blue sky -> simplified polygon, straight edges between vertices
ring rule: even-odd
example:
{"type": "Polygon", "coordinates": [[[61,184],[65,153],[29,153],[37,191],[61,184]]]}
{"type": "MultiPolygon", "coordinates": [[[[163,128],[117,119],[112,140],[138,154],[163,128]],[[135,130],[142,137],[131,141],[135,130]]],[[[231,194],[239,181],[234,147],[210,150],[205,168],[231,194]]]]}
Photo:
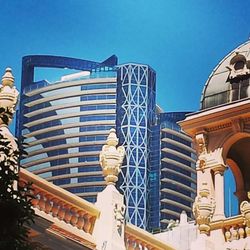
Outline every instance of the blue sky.
{"type": "Polygon", "coordinates": [[[30,54],[46,54],[67,56],[92,60],[101,61],[113,54],[117,55],[120,63],[131,62],[136,62],[148,64],[157,71],[157,103],[166,111],[198,110],[201,93],[206,80],[214,67],[225,55],[237,46],[248,39],[250,32],[250,5],[249,1],[212,0],[208,1],[194,0],[185,1],[169,0],[85,0],[26,0],[22,1],[18,0],[6,1],[1,0],[0,19],[1,42],[0,51],[0,71],[3,72],[6,66],[12,67],[16,78],[16,85],[20,87],[21,65],[22,56],[30,54]]]}
{"type": "Polygon", "coordinates": [[[17,88],[20,88],[21,70],[21,59],[24,55],[37,54],[45,54],[66,56],[98,61],[102,61],[113,54],[117,55],[120,63],[135,62],[148,64],[157,72],[157,103],[166,111],[198,111],[201,93],[206,80],[213,69],[224,56],[240,44],[250,38],[250,2],[242,0],[181,0],[87,0],[16,0],[8,1],[0,0],[1,5],[0,12],[0,30],[1,34],[0,59],[0,72],[4,73],[4,69],[8,66],[12,67],[16,80],[17,88]]]}

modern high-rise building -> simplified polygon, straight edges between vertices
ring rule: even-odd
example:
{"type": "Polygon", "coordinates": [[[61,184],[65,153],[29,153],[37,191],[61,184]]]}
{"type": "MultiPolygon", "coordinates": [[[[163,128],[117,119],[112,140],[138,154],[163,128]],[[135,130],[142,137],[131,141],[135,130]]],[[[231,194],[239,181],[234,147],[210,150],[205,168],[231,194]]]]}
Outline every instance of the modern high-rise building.
{"type": "Polygon", "coordinates": [[[156,151],[152,147],[152,131],[153,127],[156,123],[155,87],[155,72],[149,66],[140,64],[125,64],[118,67],[118,73],[117,77],[118,81],[117,86],[117,128],[118,136],[122,145],[124,145],[126,152],[126,162],[121,169],[121,174],[122,178],[120,178],[119,187],[126,197],[126,203],[128,215],[133,224],[140,226],[147,225],[147,217],[149,220],[149,201],[148,203],[150,175],[149,173],[155,164],[152,160],[152,154],[156,151]]]}
{"type": "Polygon", "coordinates": [[[165,229],[168,225],[170,220],[178,220],[182,211],[186,212],[188,217],[192,218],[192,204],[196,195],[196,172],[195,168],[196,158],[196,153],[192,146],[192,138],[191,138],[182,132],[180,126],[176,123],[179,121],[184,120],[188,112],[169,112],[163,113],[164,112],[158,114],[159,124],[160,124],[161,148],[161,152],[160,193],[160,225],[161,229],[165,229]]]}
{"type": "Polygon", "coordinates": [[[152,160],[155,157],[151,146],[153,125],[155,125],[155,72],[149,66],[141,64],[126,64],[117,66],[117,57],[113,56],[101,63],[71,58],[54,56],[27,56],[23,58],[22,73],[21,99],[17,125],[17,137],[21,140],[28,155],[21,160],[21,165],[30,171],[90,201],[95,203],[97,193],[104,189],[104,182],[98,156],[102,146],[105,142],[110,128],[115,127],[121,144],[126,148],[126,158],[122,168],[119,186],[125,196],[127,211],[127,218],[131,223],[146,229],[150,212],[150,207],[148,203],[149,185],[152,169],[158,167],[152,160]],[[65,68],[78,70],[77,73],[63,76],[56,81],[46,81],[46,75],[37,82],[35,69],[42,67],[61,69],[65,68]]]}
{"type": "Polygon", "coordinates": [[[30,171],[35,173],[49,181],[66,189],[89,201],[94,202],[96,198],[97,193],[103,189],[104,183],[98,157],[101,148],[105,141],[110,128],[115,127],[116,115],[116,90],[117,82],[114,67],[117,63],[117,58],[114,56],[102,63],[98,63],[70,58],[50,56],[28,56],[23,58],[21,100],[17,130],[17,135],[21,140],[28,155],[27,157],[21,160],[21,165],[30,171]],[[58,82],[50,82],[46,80],[34,81],[34,73],[35,67],[46,67],[67,68],[81,70],[77,73],[62,77],[58,82]]]}

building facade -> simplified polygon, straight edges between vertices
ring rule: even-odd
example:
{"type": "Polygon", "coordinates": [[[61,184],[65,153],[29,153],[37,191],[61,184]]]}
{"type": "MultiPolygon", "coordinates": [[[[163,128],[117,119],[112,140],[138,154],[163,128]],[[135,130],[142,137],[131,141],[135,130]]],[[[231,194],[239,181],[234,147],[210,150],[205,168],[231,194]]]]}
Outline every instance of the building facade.
{"type": "Polygon", "coordinates": [[[126,150],[126,161],[121,170],[121,180],[119,184],[119,187],[126,197],[127,215],[132,223],[139,226],[146,225],[149,211],[148,203],[149,189],[149,172],[152,167],[151,155],[154,151],[150,148],[152,137],[152,128],[156,121],[155,110],[156,105],[155,102],[155,73],[148,65],[134,64],[126,64],[118,66],[117,109],[117,130],[120,141],[126,150]]]}
{"type": "Polygon", "coordinates": [[[23,70],[22,83],[21,102],[19,114],[18,137],[21,138],[28,156],[21,160],[21,165],[28,170],[35,173],[49,181],[66,189],[89,201],[94,202],[96,198],[97,193],[103,189],[104,183],[99,164],[99,159],[98,155],[105,140],[109,129],[115,126],[116,114],[116,74],[113,68],[117,61],[116,57],[109,59],[110,64],[91,64],[87,61],[82,60],[78,62],[78,68],[73,64],[74,60],[65,58],[60,58],[56,57],[58,61],[53,63],[53,67],[74,67],[83,71],[82,75],[78,73],[77,78],[70,79],[66,77],[57,82],[52,83],[45,80],[34,82],[33,79],[29,79],[33,68],[33,73],[35,66],[39,67],[46,64],[45,60],[47,60],[49,65],[54,57],[50,58],[32,56],[23,58],[23,70]]]}
{"type": "Polygon", "coordinates": [[[250,162],[249,152],[250,144],[250,93],[249,89],[250,83],[250,41],[248,41],[231,52],[220,62],[212,72],[204,87],[201,99],[201,110],[187,117],[181,124],[182,129],[188,134],[193,137],[197,148],[198,158],[196,167],[197,173],[197,195],[194,205],[194,215],[198,226],[199,232],[197,240],[192,244],[191,249],[249,249],[250,244],[249,231],[250,220],[249,215],[250,207],[249,198],[250,176],[248,167],[250,162]],[[237,201],[232,205],[238,207],[236,215],[227,217],[226,209],[227,203],[226,197],[234,195],[237,201]],[[235,183],[235,192],[230,193],[230,189],[225,185],[225,170],[230,167],[235,183]]]}
{"type": "Polygon", "coordinates": [[[152,128],[155,122],[155,72],[149,66],[140,64],[126,64],[117,66],[117,57],[113,56],[101,63],[71,58],[52,56],[28,56],[23,58],[21,98],[20,108],[18,112],[17,135],[21,140],[28,155],[21,160],[21,165],[28,170],[91,202],[95,202],[97,193],[104,189],[104,181],[99,163],[99,153],[110,128],[116,128],[120,142],[126,149],[126,156],[122,168],[119,186],[125,196],[127,211],[126,218],[135,225],[143,228],[147,228],[147,220],[150,208],[148,204],[149,188],[149,173],[155,163],[151,164],[152,155],[150,145],[152,138],[152,128]],[[35,81],[35,69],[40,67],[57,68],[67,68],[79,71],[73,74],[64,76],[60,79],[52,82],[44,80],[35,81]]]}
{"type": "Polygon", "coordinates": [[[188,112],[168,112],[164,113],[159,113],[160,134],[161,138],[160,140],[161,148],[160,193],[160,225],[161,229],[165,229],[168,227],[170,220],[178,220],[182,211],[185,211],[189,219],[192,218],[192,204],[196,195],[196,172],[195,168],[196,158],[196,153],[193,148],[192,139],[181,131],[181,127],[176,123],[184,119],[188,112]]]}

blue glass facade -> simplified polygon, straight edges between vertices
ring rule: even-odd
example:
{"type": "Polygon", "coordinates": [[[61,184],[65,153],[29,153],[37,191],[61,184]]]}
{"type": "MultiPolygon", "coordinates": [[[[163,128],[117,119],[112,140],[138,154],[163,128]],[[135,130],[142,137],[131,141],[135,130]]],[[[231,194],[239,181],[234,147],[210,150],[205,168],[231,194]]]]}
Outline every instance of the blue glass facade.
{"type": "Polygon", "coordinates": [[[101,168],[99,164],[99,153],[106,140],[109,129],[115,127],[116,115],[116,92],[117,84],[115,67],[117,63],[117,58],[113,56],[102,63],[99,63],[76,59],[59,57],[45,56],[29,56],[23,58],[23,68],[21,96],[21,102],[17,127],[17,135],[21,140],[28,155],[26,158],[21,159],[21,165],[25,168],[54,183],[86,199],[91,202],[95,202],[97,193],[101,191],[105,185],[101,168]],[[56,82],[43,81],[34,82],[34,67],[54,67],[59,68],[64,67],[77,69],[87,73],[77,77],[62,79],[56,82]]]}
{"type": "Polygon", "coordinates": [[[160,228],[160,165],[161,167],[160,158],[160,126],[161,125],[157,124],[156,125],[152,127],[152,131],[150,141],[150,159],[149,157],[150,164],[148,170],[148,187],[149,191],[148,198],[148,213],[149,213],[147,217],[148,218],[147,227],[148,231],[154,231],[160,228]]]}
{"type": "Polygon", "coordinates": [[[159,186],[155,180],[159,178],[159,148],[155,147],[157,140],[155,129],[156,124],[155,107],[155,73],[149,66],[140,64],[126,64],[117,66],[117,59],[114,55],[101,63],[71,58],[52,56],[28,56],[23,58],[21,101],[18,113],[19,118],[16,127],[16,135],[21,141],[29,155],[21,160],[21,165],[25,168],[79,196],[84,198],[91,202],[95,202],[97,193],[103,190],[105,184],[99,162],[99,153],[106,140],[110,128],[116,127],[120,143],[126,147],[126,156],[119,179],[120,189],[124,193],[127,207],[127,220],[136,225],[143,228],[151,228],[159,217],[159,202],[156,205],[156,199],[159,201],[159,186]],[[40,67],[76,69],[88,73],[77,76],[65,76],[56,81],[39,80],[35,81],[35,69],[40,67]]]}
{"type": "Polygon", "coordinates": [[[149,173],[152,167],[150,162],[151,156],[151,152],[150,143],[152,139],[152,129],[156,121],[155,108],[156,108],[155,101],[155,73],[148,65],[134,64],[126,64],[118,66],[117,101],[117,131],[120,142],[125,147],[126,153],[126,159],[121,169],[121,177],[118,184],[120,189],[125,195],[127,217],[131,223],[143,228],[146,228],[149,211],[149,173]]]}
{"type": "Polygon", "coordinates": [[[185,116],[188,112],[172,112],[168,113],[160,113],[159,117],[161,141],[161,170],[160,199],[161,203],[160,208],[160,218],[161,228],[165,229],[171,219],[175,220],[179,219],[181,211],[185,210],[190,219],[192,215],[191,207],[192,209],[192,204],[196,195],[196,172],[195,167],[196,157],[196,153],[192,147],[192,139],[183,133],[180,127],[177,123],[179,121],[184,120],[185,116]]]}

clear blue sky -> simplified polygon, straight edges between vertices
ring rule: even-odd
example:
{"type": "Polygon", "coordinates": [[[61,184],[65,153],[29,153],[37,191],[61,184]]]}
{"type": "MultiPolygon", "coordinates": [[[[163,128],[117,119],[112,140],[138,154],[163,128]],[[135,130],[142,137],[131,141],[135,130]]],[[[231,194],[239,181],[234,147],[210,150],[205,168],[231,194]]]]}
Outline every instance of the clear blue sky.
{"type": "Polygon", "coordinates": [[[201,93],[206,80],[214,67],[225,55],[237,46],[248,39],[250,32],[250,1],[212,0],[208,1],[202,0],[185,0],[181,1],[175,0],[93,0],[16,0],[8,1],[0,0],[1,5],[0,12],[0,28],[1,34],[0,59],[0,71],[3,72],[6,66],[12,67],[16,78],[16,86],[20,86],[21,66],[21,57],[30,54],[44,54],[59,55],[101,61],[113,54],[117,55],[120,63],[131,62],[138,62],[148,64],[157,71],[157,103],[166,111],[198,110],[201,93]]]}
{"type": "Polygon", "coordinates": [[[0,0],[0,30],[1,34],[0,59],[0,72],[4,72],[6,66],[12,67],[16,80],[16,86],[20,88],[21,68],[21,59],[24,55],[35,54],[46,54],[67,56],[91,60],[101,61],[113,54],[117,55],[120,63],[131,62],[136,62],[148,64],[157,71],[157,103],[166,111],[175,111],[198,110],[202,89],[210,73],[220,60],[229,52],[249,38],[250,34],[250,1],[228,0],[128,0],[18,0],[8,1],[0,0]]]}

